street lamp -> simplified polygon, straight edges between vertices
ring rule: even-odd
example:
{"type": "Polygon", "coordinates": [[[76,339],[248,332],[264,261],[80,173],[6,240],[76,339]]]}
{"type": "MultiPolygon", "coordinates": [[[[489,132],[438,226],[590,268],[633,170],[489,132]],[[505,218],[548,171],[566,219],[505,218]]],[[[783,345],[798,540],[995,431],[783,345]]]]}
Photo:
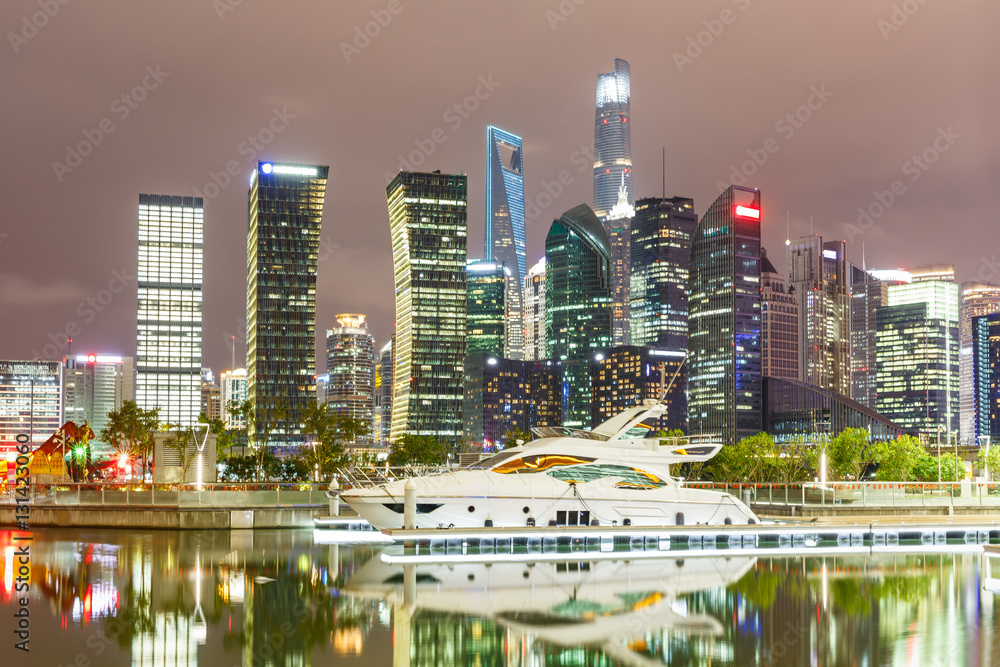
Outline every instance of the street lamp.
{"type": "Polygon", "coordinates": [[[937,447],[938,469],[938,483],[941,483],[942,479],[941,466],[941,434],[946,430],[943,424],[939,424],[937,427],[937,447]]]}
{"type": "Polygon", "coordinates": [[[210,431],[208,423],[197,423],[192,425],[191,433],[198,453],[198,468],[197,481],[198,491],[202,491],[203,479],[203,453],[210,431]],[[205,427],[205,432],[200,444],[198,443],[198,439],[195,428],[205,427]]]}

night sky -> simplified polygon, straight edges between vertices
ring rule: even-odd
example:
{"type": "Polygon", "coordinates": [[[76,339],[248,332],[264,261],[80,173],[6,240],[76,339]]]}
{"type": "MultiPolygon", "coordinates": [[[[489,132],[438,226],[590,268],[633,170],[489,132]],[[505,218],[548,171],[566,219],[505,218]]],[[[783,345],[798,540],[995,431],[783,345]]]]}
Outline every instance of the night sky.
{"type": "Polygon", "coordinates": [[[0,251],[0,359],[62,358],[66,327],[76,328],[74,351],[135,355],[138,193],[205,196],[204,363],[218,372],[230,366],[230,335],[242,336],[246,293],[246,195],[253,159],[330,165],[317,293],[317,334],[334,325],[335,312],[365,312],[379,347],[390,337],[394,316],[393,278],[384,186],[405,157],[425,146],[421,169],[469,174],[469,257],[482,257],[487,124],[495,124],[523,137],[526,200],[545,204],[527,226],[529,267],[543,254],[544,236],[553,217],[592,197],[591,167],[596,77],[620,57],[631,62],[633,166],[636,197],[657,196],[662,192],[661,147],[666,148],[666,193],[693,197],[700,216],[732,177],[762,190],[764,243],[779,270],[783,270],[787,214],[793,237],[810,233],[848,240],[849,260],[880,268],[954,262],[958,280],[1000,280],[997,239],[1000,72],[1000,4],[986,0],[772,1],[766,0],[465,2],[411,1],[335,2],[6,0],[0,5],[3,141],[0,251]],[[237,171],[222,188],[205,188],[232,160],[237,171]],[[873,214],[865,230],[858,226],[859,206],[873,214]],[[86,156],[67,156],[67,147],[82,144],[86,156]]]}

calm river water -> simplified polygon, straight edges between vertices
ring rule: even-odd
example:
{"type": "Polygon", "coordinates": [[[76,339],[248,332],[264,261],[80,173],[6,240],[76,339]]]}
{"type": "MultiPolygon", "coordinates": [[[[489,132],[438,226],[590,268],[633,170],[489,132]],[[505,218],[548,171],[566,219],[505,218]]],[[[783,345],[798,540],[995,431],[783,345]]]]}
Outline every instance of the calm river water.
{"type": "Polygon", "coordinates": [[[30,573],[30,654],[16,650],[17,568],[12,532],[0,531],[2,665],[198,665],[463,665],[715,665],[1000,665],[1000,602],[999,559],[990,562],[978,553],[849,555],[818,557],[701,556],[683,551],[606,561],[500,562],[488,565],[463,562],[398,566],[384,562],[396,547],[318,545],[309,530],[183,532],[51,529],[33,533],[30,573]]]}

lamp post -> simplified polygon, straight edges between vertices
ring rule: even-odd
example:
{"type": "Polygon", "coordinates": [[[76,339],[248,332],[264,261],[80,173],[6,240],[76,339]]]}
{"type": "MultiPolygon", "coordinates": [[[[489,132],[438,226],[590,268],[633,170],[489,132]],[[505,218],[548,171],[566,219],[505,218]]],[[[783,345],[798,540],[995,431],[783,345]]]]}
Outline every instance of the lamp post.
{"type": "Polygon", "coordinates": [[[210,431],[209,424],[205,423],[197,423],[192,425],[191,433],[198,453],[198,462],[197,483],[198,491],[202,491],[203,481],[203,453],[210,431]],[[200,444],[198,442],[198,437],[194,429],[205,427],[205,432],[200,444]]]}
{"type": "Polygon", "coordinates": [[[939,424],[937,427],[937,447],[938,469],[938,483],[942,482],[941,465],[941,434],[946,430],[943,425],[939,424]]]}

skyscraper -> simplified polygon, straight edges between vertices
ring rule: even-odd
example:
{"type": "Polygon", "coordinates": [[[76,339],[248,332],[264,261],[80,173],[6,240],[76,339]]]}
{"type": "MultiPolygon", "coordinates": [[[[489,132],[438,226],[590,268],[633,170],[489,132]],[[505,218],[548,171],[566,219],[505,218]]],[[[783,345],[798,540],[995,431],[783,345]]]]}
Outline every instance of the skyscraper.
{"type": "Polygon", "coordinates": [[[234,416],[229,413],[230,403],[241,404],[246,400],[247,374],[246,369],[237,369],[223,372],[220,377],[222,419],[226,429],[239,429],[244,427],[244,419],[239,416],[234,416]]]}
{"type": "Polygon", "coordinates": [[[814,235],[791,241],[787,248],[787,255],[790,291],[794,290],[798,304],[799,326],[799,380],[847,396],[850,392],[850,295],[844,241],[823,242],[821,237],[814,235]]]}
{"type": "Polygon", "coordinates": [[[258,163],[251,179],[248,202],[247,274],[247,395],[260,419],[263,410],[282,405],[288,416],[274,424],[271,441],[280,445],[304,444],[305,438],[299,425],[299,415],[310,405],[316,403],[315,322],[316,279],[320,236],[328,172],[328,166],[258,163]]]}
{"type": "Polygon", "coordinates": [[[913,283],[889,286],[888,305],[877,310],[877,332],[876,367],[877,411],[900,425],[935,437],[939,429],[948,434],[957,433],[959,424],[958,363],[958,286],[935,266],[928,270],[913,270],[913,283]]]}
{"type": "Polygon", "coordinates": [[[727,444],[761,431],[762,415],[760,280],[760,191],[731,185],[709,208],[699,222],[692,245],[690,280],[688,413],[690,434],[721,434],[727,444]]]}
{"type": "Polygon", "coordinates": [[[31,443],[43,443],[63,424],[62,393],[62,363],[57,361],[3,360],[0,364],[0,442],[14,442],[17,435],[22,433],[28,435],[31,443]]]}
{"type": "Polygon", "coordinates": [[[523,331],[524,336],[523,349],[523,356],[525,360],[540,360],[545,358],[546,352],[545,323],[545,282],[546,268],[545,259],[543,256],[529,271],[524,281],[523,288],[524,292],[523,331]]]}
{"type": "Polygon", "coordinates": [[[392,406],[393,362],[392,339],[379,351],[378,363],[376,369],[376,401],[375,405],[376,415],[373,433],[379,446],[388,446],[389,442],[391,426],[392,406]]]}
{"type": "Polygon", "coordinates": [[[594,425],[600,424],[627,409],[641,404],[643,400],[662,400],[668,408],[658,422],[658,427],[665,430],[678,429],[687,432],[687,407],[684,366],[686,352],[637,346],[615,346],[592,355],[590,367],[592,388],[591,418],[594,425]]]}
{"type": "Polygon", "coordinates": [[[455,443],[462,438],[464,363],[466,352],[467,304],[466,264],[467,248],[467,176],[439,173],[399,172],[386,189],[393,253],[396,301],[395,356],[391,440],[395,442],[402,434],[429,435],[455,443]]]}
{"type": "MultiPolygon", "coordinates": [[[[357,420],[371,429],[373,425],[375,396],[375,372],[376,360],[374,340],[367,327],[365,314],[337,314],[336,318],[339,326],[326,331],[328,385],[326,389],[328,411],[357,420]]],[[[373,435],[370,429],[368,434],[358,438],[363,442],[374,442],[373,435]]]]}
{"type": "Polygon", "coordinates": [[[1000,312],[973,317],[971,326],[972,336],[972,358],[973,430],[972,444],[984,445],[988,443],[994,445],[1000,442],[1000,312]]]}
{"type": "Polygon", "coordinates": [[[960,440],[964,443],[972,443],[975,436],[975,413],[973,384],[972,335],[972,321],[975,317],[1000,312],[1000,287],[989,283],[968,282],[961,284],[960,297],[959,382],[960,404],[960,440]]]}
{"type": "Polygon", "coordinates": [[[784,278],[775,268],[766,254],[765,249],[761,247],[761,336],[762,376],[791,380],[798,380],[799,376],[798,304],[794,294],[786,291],[784,278]]]}
{"type": "Polygon", "coordinates": [[[648,346],[677,351],[686,351],[688,347],[688,297],[691,244],[698,222],[691,198],[676,197],[667,199],[645,198],[636,202],[635,215],[631,223],[630,264],[630,340],[633,345],[648,346]]]}
{"type": "Polygon", "coordinates": [[[201,401],[203,264],[203,199],[198,197],[139,194],[138,292],[136,378],[135,398],[138,407],[149,410],[159,408],[159,423],[185,426],[197,423],[201,401]]]}
{"type": "Polygon", "coordinates": [[[608,234],[612,257],[612,345],[627,345],[630,338],[629,324],[630,320],[630,255],[632,218],[636,212],[628,200],[628,194],[625,184],[624,174],[622,174],[622,182],[618,192],[618,200],[605,220],[605,228],[608,234]]]}
{"type": "Polygon", "coordinates": [[[527,432],[535,426],[559,426],[561,422],[562,392],[561,365],[550,360],[536,361],[504,359],[484,352],[470,352],[467,358],[464,413],[465,442],[482,443],[485,448],[495,447],[507,431],[516,428],[527,432]]]}
{"type": "Polygon", "coordinates": [[[876,409],[877,323],[876,313],[878,308],[888,304],[888,289],[890,285],[911,282],[910,273],[901,270],[893,271],[869,271],[861,270],[852,277],[851,296],[851,398],[872,409],[876,409]]]}
{"type": "Polygon", "coordinates": [[[618,201],[618,189],[624,184],[629,205],[634,205],[631,152],[630,111],[630,64],[622,59],[615,59],[615,72],[598,74],[597,84],[595,130],[594,185],[593,194],[595,215],[603,221],[618,201]]]}
{"type": "Polygon", "coordinates": [[[504,264],[485,260],[468,260],[466,264],[468,304],[467,317],[467,353],[485,352],[504,357],[508,349],[508,308],[511,291],[508,286],[511,279],[509,269],[504,264]]]}
{"type": "Polygon", "coordinates": [[[63,380],[63,419],[81,425],[86,421],[96,436],[95,444],[106,445],[99,440],[101,430],[106,427],[109,413],[120,408],[125,400],[135,400],[135,358],[110,355],[87,354],[64,359],[63,380]]]}
{"type": "Polygon", "coordinates": [[[591,426],[590,357],[595,351],[611,346],[611,252],[607,235],[601,223],[589,206],[584,204],[569,210],[552,223],[546,238],[546,288],[545,299],[547,358],[562,361],[565,406],[563,410],[564,424],[570,427],[587,427],[591,426]]]}
{"type": "Polygon", "coordinates": [[[507,333],[509,344],[506,356],[512,359],[522,359],[523,336],[522,331],[522,308],[520,286],[526,275],[525,217],[524,204],[524,182],[521,138],[494,126],[487,126],[488,145],[485,241],[485,259],[506,265],[516,289],[509,295],[507,333]]]}

